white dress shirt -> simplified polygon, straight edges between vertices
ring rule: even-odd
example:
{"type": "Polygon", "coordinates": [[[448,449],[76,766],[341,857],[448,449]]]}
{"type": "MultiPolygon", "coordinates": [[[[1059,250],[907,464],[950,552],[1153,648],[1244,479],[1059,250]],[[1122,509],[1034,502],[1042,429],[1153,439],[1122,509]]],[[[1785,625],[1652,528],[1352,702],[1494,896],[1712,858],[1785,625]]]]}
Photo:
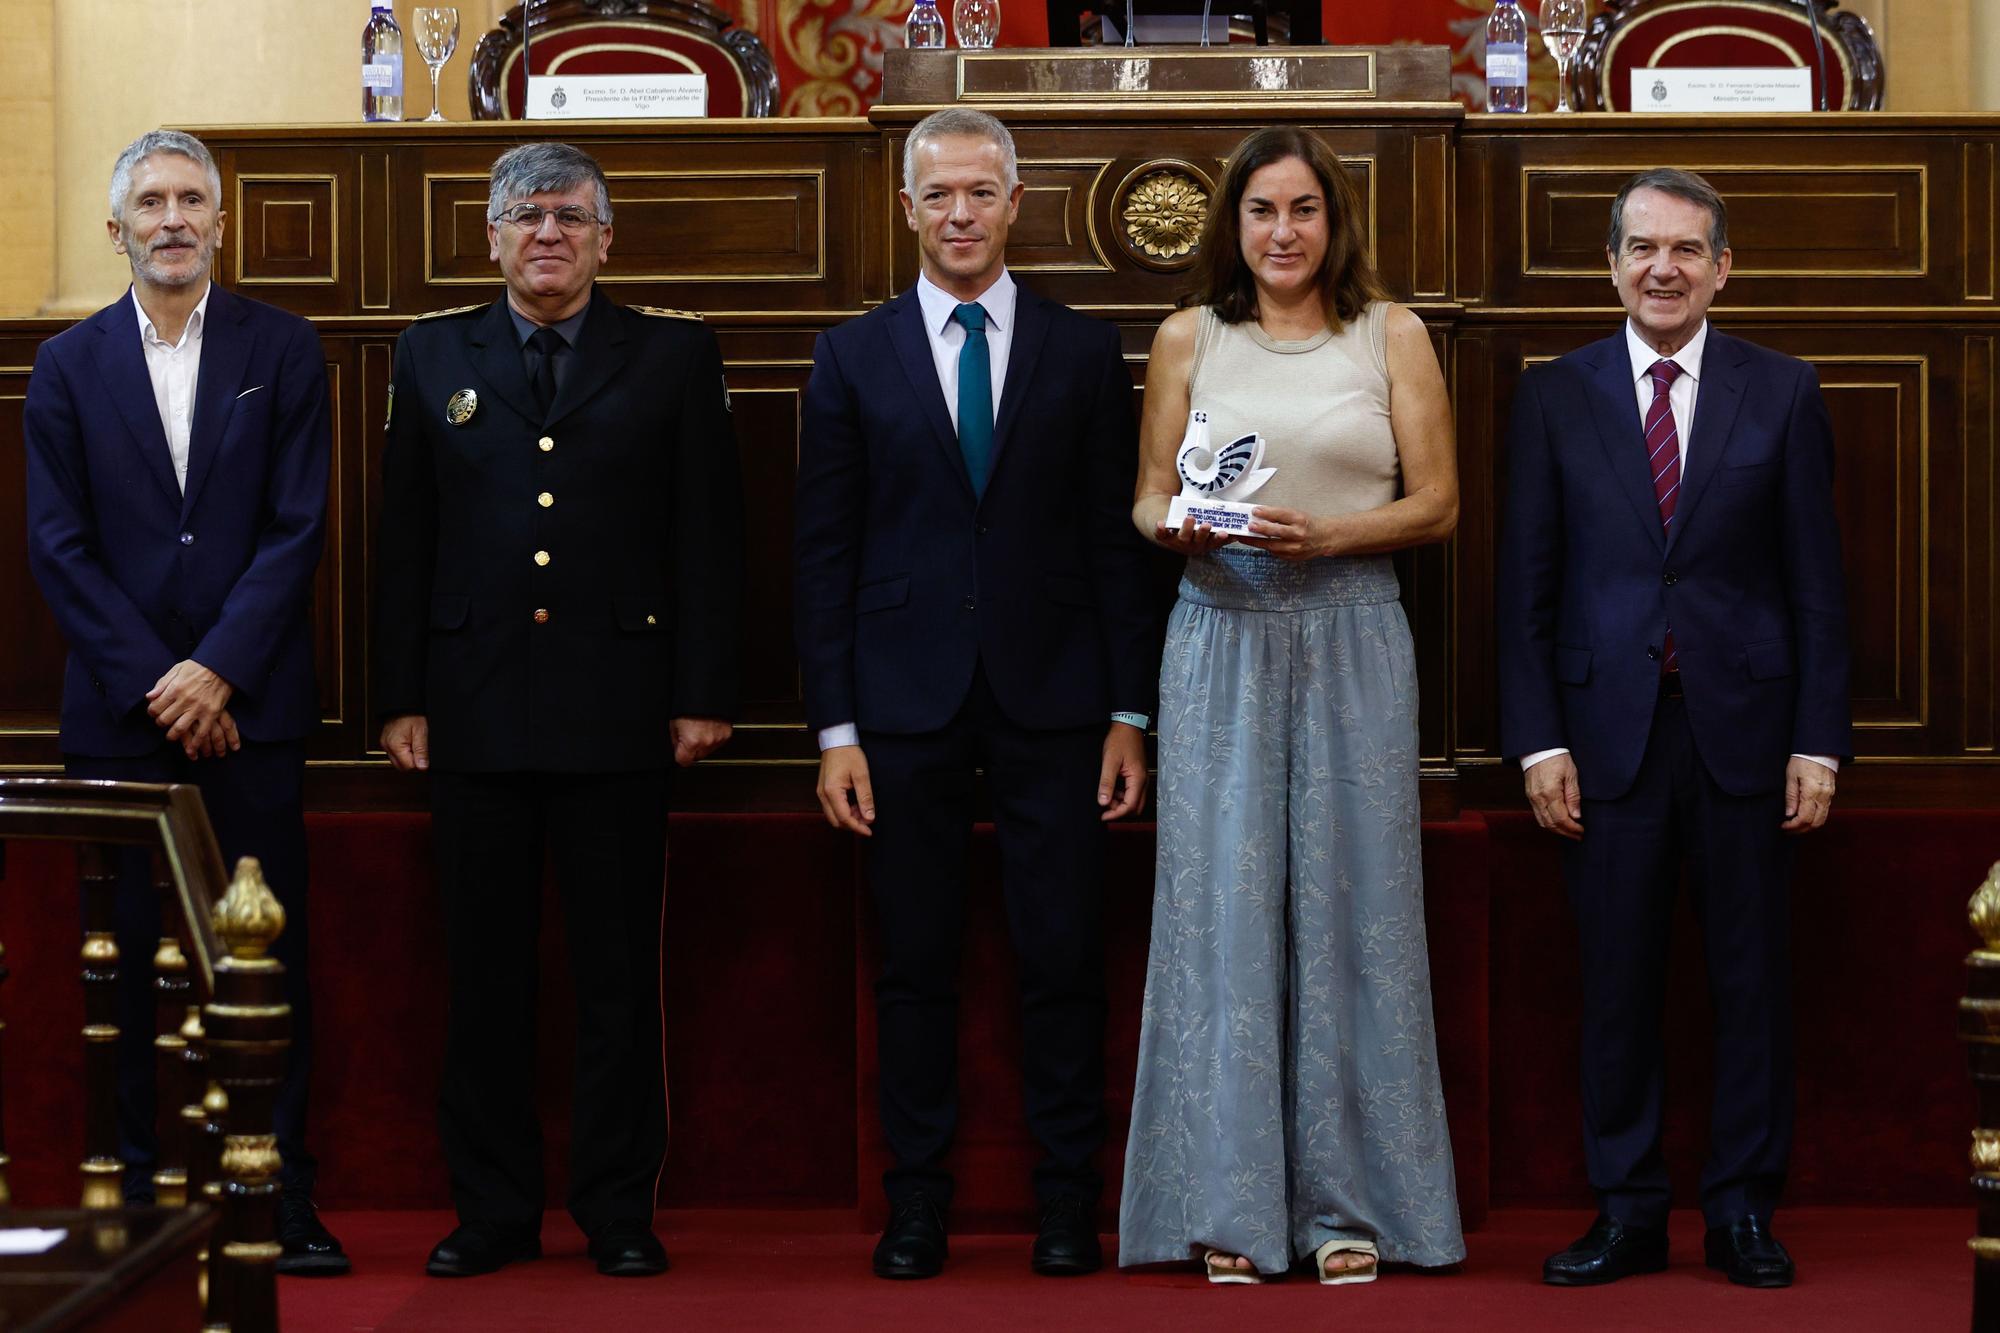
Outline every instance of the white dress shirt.
{"type": "MultiPolygon", "coordinates": [[[[915,287],[939,381],[954,431],[958,428],[958,364],[967,329],[953,317],[960,300],[934,284],[927,276],[920,274],[915,287]]],[[[984,308],[991,377],[991,402],[997,419],[1010,354],[1018,288],[1004,267],[997,279],[974,300],[984,308]]]]}
{"type": "MultiPolygon", "coordinates": [[[[1629,319],[1625,327],[1625,339],[1633,377],[1638,420],[1643,423],[1653,401],[1655,391],[1650,372],[1654,364],[1663,358],[1679,365],[1682,372],[1669,387],[1669,403],[1675,424],[1681,472],[1685,476],[1691,432],[1709,326],[1706,320],[1687,344],[1666,359],[1641,338],[1629,319]]],[[[1568,747],[1557,747],[1527,754],[1520,761],[1523,771],[1553,756],[1569,753],[1568,747]]],[[[1793,755],[1838,771],[1838,759],[1829,756],[1793,755]]]]}
{"type": "Polygon", "coordinates": [[[144,357],[178,485],[185,491],[193,408],[201,355],[203,326],[210,289],[205,287],[201,299],[191,313],[179,341],[171,344],[162,339],[139,299],[136,287],[132,288],[132,298],[138,318],[144,357]]]}

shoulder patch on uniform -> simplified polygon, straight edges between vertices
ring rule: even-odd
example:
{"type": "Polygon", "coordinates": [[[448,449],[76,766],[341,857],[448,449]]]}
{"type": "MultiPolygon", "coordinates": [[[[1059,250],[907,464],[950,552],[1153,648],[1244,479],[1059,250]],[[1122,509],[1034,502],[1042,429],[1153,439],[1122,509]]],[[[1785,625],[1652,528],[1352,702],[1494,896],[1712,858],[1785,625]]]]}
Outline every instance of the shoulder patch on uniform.
{"type": "Polygon", "coordinates": [[[643,305],[633,305],[628,308],[642,314],[651,316],[692,320],[701,323],[705,318],[700,312],[643,305]]]}
{"type": "Polygon", "coordinates": [[[413,317],[413,322],[433,319],[487,309],[491,302],[483,302],[419,314],[413,317]]]}

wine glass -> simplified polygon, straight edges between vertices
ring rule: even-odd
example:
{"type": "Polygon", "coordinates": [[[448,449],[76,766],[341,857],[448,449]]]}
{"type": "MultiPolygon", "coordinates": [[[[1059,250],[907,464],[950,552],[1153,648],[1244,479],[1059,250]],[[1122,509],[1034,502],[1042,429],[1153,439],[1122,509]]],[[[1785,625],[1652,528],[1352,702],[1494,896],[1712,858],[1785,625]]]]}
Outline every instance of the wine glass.
{"type": "Polygon", "coordinates": [[[955,0],[953,8],[953,24],[959,46],[963,49],[986,49],[994,45],[1000,27],[1000,10],[998,0],[955,0]]]}
{"type": "Polygon", "coordinates": [[[458,9],[447,6],[416,7],[412,15],[417,46],[430,72],[432,100],[431,110],[425,121],[445,121],[439,102],[439,79],[442,68],[455,51],[459,27],[458,9]]]}
{"type": "Polygon", "coordinates": [[[1584,37],[1588,0],[1542,0],[1540,12],[1540,33],[1546,50],[1557,64],[1559,77],[1559,93],[1556,108],[1558,112],[1572,112],[1567,74],[1568,66],[1584,37]]]}

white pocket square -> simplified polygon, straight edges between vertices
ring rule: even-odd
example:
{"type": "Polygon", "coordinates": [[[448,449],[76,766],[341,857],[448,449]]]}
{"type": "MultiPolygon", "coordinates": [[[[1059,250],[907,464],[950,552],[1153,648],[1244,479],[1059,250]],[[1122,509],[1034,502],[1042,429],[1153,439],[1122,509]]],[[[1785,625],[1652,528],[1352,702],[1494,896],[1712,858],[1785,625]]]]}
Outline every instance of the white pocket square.
{"type": "Polygon", "coordinates": [[[243,391],[235,396],[238,400],[260,390],[266,386],[259,385],[243,391]]]}

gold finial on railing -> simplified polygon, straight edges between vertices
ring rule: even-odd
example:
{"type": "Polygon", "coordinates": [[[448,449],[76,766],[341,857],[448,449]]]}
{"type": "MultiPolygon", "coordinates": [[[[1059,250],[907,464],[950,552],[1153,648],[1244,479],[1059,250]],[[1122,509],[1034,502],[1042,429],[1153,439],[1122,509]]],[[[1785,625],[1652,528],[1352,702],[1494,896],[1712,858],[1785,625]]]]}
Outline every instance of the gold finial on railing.
{"type": "Polygon", "coordinates": [[[1967,905],[1970,924],[1981,937],[1986,952],[2000,954],[2000,862],[1995,862],[1967,905]]]}
{"type": "Polygon", "coordinates": [[[239,859],[234,876],[226,893],[214,908],[215,929],[234,958],[248,960],[262,959],[282,931],[285,921],[284,910],[265,881],[258,858],[247,856],[239,859]]]}

